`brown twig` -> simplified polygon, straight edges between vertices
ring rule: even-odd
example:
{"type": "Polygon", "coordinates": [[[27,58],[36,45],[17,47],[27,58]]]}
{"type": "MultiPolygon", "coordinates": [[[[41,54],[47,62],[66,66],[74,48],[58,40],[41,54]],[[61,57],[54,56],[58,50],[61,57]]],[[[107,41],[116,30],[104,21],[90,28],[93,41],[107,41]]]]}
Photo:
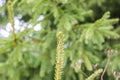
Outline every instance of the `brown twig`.
{"type": "Polygon", "coordinates": [[[108,60],[107,58],[107,63],[106,64],[103,72],[101,76],[101,80],[103,80],[103,77],[107,69],[110,62],[110,58],[112,54],[112,51],[110,50],[108,50],[107,54],[108,60]]]}
{"type": "Polygon", "coordinates": [[[101,80],[103,80],[103,77],[108,67],[110,60],[108,57],[107,63],[101,76],[101,80]]]}

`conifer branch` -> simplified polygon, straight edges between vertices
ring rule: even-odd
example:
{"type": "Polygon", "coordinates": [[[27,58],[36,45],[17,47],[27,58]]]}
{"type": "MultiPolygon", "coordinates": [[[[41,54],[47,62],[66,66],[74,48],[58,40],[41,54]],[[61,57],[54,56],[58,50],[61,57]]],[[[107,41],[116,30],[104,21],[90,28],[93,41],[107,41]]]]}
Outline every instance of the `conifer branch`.
{"type": "Polygon", "coordinates": [[[95,71],[91,76],[86,79],[87,80],[93,80],[103,72],[103,69],[98,69],[100,70],[95,71]]]}
{"type": "Polygon", "coordinates": [[[8,10],[9,18],[12,28],[12,34],[14,38],[14,42],[16,43],[16,37],[14,25],[14,21],[13,10],[11,2],[11,0],[8,0],[8,5],[7,3],[8,10]]]}
{"type": "Polygon", "coordinates": [[[62,32],[59,32],[58,35],[58,44],[57,48],[58,48],[57,52],[57,56],[56,69],[55,80],[61,80],[62,67],[62,63],[64,62],[62,62],[63,58],[62,60],[63,57],[62,56],[63,52],[62,54],[63,50],[63,36],[62,32]]]}

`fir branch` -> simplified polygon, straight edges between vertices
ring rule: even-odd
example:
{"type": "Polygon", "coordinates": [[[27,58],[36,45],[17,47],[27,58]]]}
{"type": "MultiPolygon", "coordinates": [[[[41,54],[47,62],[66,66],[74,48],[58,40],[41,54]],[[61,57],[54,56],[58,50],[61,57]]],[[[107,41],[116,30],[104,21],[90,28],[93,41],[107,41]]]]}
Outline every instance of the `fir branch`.
{"type": "Polygon", "coordinates": [[[58,35],[58,44],[57,49],[58,47],[57,54],[57,58],[56,69],[55,80],[61,80],[61,76],[62,70],[63,66],[62,68],[63,61],[62,63],[63,58],[62,60],[63,57],[62,56],[63,52],[62,54],[63,50],[63,36],[62,32],[59,32],[58,35]]]}
{"type": "Polygon", "coordinates": [[[97,76],[101,75],[99,74],[103,72],[103,69],[98,69],[100,70],[95,71],[91,76],[86,79],[87,80],[94,80],[97,76]]]}
{"type": "Polygon", "coordinates": [[[11,23],[12,27],[12,32],[14,39],[15,44],[16,42],[16,37],[14,25],[14,21],[13,10],[11,2],[11,0],[8,0],[8,3],[7,8],[8,6],[9,19],[11,23]]]}

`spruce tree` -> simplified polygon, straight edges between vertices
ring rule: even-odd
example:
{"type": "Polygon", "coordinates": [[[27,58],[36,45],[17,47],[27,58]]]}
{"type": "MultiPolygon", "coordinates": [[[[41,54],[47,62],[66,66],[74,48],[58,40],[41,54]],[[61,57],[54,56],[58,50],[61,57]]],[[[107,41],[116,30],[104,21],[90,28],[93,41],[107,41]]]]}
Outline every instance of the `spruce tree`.
{"type": "Polygon", "coordinates": [[[119,20],[120,16],[118,15],[120,12],[118,6],[120,6],[120,0],[109,0],[111,1],[103,0],[6,0],[6,3],[0,7],[0,22],[1,30],[5,30],[7,26],[5,25],[10,24],[11,29],[7,38],[1,37],[0,40],[0,80],[58,80],[103,80],[101,79],[108,80],[118,80],[120,77],[120,62],[119,64],[120,58],[120,25],[119,20]],[[17,16],[21,16],[18,21],[21,22],[20,28],[17,31],[15,21],[17,16]],[[36,25],[39,26],[40,30],[35,30],[36,25]],[[59,53],[63,54],[60,57],[59,53]],[[61,40],[60,36],[62,36],[62,42],[61,40]],[[57,74],[57,70],[59,70],[58,72],[57,74]]]}

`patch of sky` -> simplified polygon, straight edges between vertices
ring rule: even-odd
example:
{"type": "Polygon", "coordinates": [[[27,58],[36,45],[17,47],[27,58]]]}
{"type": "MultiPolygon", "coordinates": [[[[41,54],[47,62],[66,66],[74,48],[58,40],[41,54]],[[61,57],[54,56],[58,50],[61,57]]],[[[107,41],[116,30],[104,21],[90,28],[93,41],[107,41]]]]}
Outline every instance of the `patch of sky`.
{"type": "Polygon", "coordinates": [[[2,7],[6,2],[6,0],[0,0],[0,7],[2,7]]]}
{"type": "MultiPolygon", "coordinates": [[[[41,24],[40,22],[34,26],[31,25],[33,24],[29,24],[25,22],[22,20],[21,21],[22,16],[23,15],[19,14],[18,15],[14,17],[14,23],[15,33],[19,32],[20,31],[25,31],[23,30],[27,27],[28,28],[32,28],[36,31],[40,31],[42,29],[41,24]]],[[[8,38],[10,35],[10,33],[12,29],[12,27],[10,22],[8,22],[5,26],[5,28],[1,28],[0,31],[0,37],[3,37],[8,38]]],[[[40,21],[44,19],[44,17],[45,16],[41,15],[37,18],[37,21],[40,21]]]]}

